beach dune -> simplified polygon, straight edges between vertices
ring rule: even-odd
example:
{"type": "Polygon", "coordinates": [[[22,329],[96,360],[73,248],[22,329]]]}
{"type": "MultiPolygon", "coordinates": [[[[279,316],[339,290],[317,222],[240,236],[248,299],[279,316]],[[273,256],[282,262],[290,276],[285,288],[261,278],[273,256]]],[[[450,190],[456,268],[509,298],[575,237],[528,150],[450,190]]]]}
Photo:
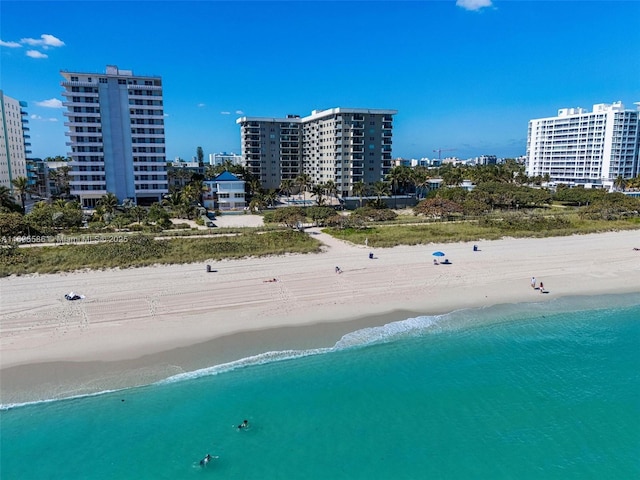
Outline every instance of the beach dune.
{"type": "Polygon", "coordinates": [[[172,374],[221,363],[272,350],[331,346],[345,333],[367,326],[374,326],[416,315],[432,315],[469,307],[509,303],[548,301],[561,296],[640,292],[640,254],[632,249],[640,244],[640,233],[632,231],[538,239],[508,239],[477,243],[480,251],[473,250],[473,243],[431,244],[380,249],[370,243],[367,248],[339,241],[313,228],[308,232],[326,245],[320,254],[276,256],[194,264],[0,278],[1,312],[0,400],[2,404],[66,396],[147,383],[172,374]],[[433,265],[432,251],[444,251],[451,265],[433,265]],[[532,277],[545,283],[545,295],[529,286],[532,277]],[[69,302],[63,296],[73,290],[86,298],[69,302]]]}

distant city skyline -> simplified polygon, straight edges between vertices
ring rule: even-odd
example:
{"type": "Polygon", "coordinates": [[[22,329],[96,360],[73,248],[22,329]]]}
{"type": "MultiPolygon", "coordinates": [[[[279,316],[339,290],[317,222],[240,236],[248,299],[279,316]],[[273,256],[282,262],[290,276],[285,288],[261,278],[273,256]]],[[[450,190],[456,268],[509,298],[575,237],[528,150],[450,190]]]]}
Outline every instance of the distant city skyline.
{"type": "Polygon", "coordinates": [[[308,115],[310,111],[339,107],[352,108],[394,109],[393,157],[413,158],[447,156],[466,158],[484,155],[511,157],[525,155],[528,120],[556,116],[558,109],[621,101],[630,109],[640,100],[640,56],[640,38],[635,33],[640,12],[640,2],[619,1],[549,2],[534,1],[446,0],[438,1],[269,2],[161,1],[118,2],[86,1],[2,1],[1,86],[5,94],[28,103],[32,157],[68,155],[60,70],[103,73],[106,65],[116,65],[140,75],[158,75],[163,78],[167,161],[180,157],[189,161],[200,145],[206,153],[241,152],[238,117],[273,117],[287,114],[308,115]]]}

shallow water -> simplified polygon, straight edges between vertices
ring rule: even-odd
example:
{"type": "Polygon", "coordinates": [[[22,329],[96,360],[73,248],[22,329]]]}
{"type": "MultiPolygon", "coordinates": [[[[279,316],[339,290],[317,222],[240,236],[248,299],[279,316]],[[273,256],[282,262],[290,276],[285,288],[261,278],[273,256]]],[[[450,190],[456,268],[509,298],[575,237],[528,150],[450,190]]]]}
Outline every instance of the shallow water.
{"type": "Polygon", "coordinates": [[[1,479],[130,479],[164,478],[287,479],[385,479],[554,478],[563,479],[640,478],[640,295],[565,298],[541,304],[508,305],[456,312],[440,317],[421,317],[348,334],[334,348],[300,352],[277,352],[223,366],[181,375],[155,385],[87,397],[7,408],[1,411],[1,479]],[[218,457],[203,469],[197,463],[207,452],[218,457]],[[247,418],[251,427],[245,431],[234,427],[247,418]]]}

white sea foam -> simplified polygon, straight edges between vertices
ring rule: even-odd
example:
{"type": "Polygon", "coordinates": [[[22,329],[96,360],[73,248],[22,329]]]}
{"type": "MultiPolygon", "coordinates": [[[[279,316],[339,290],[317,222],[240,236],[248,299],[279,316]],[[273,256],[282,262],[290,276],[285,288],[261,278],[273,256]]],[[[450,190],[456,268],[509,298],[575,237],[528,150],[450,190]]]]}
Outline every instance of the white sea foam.
{"type": "Polygon", "coordinates": [[[440,317],[431,317],[423,316],[390,323],[383,326],[366,328],[349,333],[343,336],[333,347],[302,350],[273,351],[253,356],[247,357],[231,362],[214,366],[174,375],[166,379],[156,382],[156,384],[164,384],[171,383],[224,373],[243,368],[299,358],[313,356],[348,349],[356,348],[368,345],[389,342],[399,338],[418,334],[435,325],[440,317]]]}
{"type": "Polygon", "coordinates": [[[9,410],[15,408],[24,407],[32,405],[46,404],[61,401],[66,401],[73,400],[90,397],[99,396],[105,394],[113,393],[126,390],[130,388],[137,388],[135,387],[126,387],[128,388],[103,390],[101,391],[82,394],[79,394],[61,398],[53,398],[47,399],[22,402],[11,403],[5,404],[0,404],[0,411],[9,410]]]}

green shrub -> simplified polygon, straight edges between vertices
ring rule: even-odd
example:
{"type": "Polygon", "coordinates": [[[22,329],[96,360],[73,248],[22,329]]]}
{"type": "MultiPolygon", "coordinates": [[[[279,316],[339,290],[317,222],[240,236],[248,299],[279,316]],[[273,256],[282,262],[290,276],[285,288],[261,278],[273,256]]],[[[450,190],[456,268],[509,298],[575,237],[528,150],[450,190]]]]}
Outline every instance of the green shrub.
{"type": "Polygon", "coordinates": [[[564,216],[545,216],[537,214],[526,214],[513,213],[507,214],[500,217],[483,217],[479,220],[478,224],[483,227],[496,227],[504,231],[533,231],[540,232],[570,228],[572,225],[570,220],[564,216]]]}
{"type": "Polygon", "coordinates": [[[363,208],[358,208],[352,212],[351,216],[355,218],[359,218],[363,221],[375,222],[379,222],[395,220],[397,218],[397,214],[395,211],[388,209],[378,209],[366,207],[361,207],[363,208]]]}

